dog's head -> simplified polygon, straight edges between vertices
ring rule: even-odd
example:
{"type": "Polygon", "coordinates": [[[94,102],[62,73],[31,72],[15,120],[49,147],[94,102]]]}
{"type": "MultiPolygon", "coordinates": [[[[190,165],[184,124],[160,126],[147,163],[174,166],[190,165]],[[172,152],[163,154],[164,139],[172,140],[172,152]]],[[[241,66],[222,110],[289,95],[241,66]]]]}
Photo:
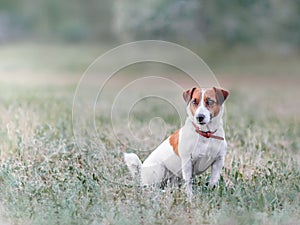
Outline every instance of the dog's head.
{"type": "Polygon", "coordinates": [[[205,88],[197,88],[195,87],[191,89],[184,92],[183,95],[184,100],[188,103],[187,110],[188,114],[196,124],[204,125],[209,123],[215,117],[219,115],[222,106],[224,102],[227,98],[229,94],[227,90],[220,88],[213,87],[204,89],[205,88]]]}

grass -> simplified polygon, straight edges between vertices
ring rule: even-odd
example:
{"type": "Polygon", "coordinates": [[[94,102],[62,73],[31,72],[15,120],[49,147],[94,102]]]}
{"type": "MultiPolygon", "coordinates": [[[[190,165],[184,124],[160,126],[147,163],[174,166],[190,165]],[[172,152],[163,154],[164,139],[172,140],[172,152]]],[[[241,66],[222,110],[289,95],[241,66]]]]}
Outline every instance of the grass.
{"type": "MultiPolygon", "coordinates": [[[[228,145],[228,152],[219,186],[212,190],[206,187],[210,176],[210,170],[195,179],[193,187],[195,194],[192,204],[188,205],[185,201],[184,191],[174,188],[161,189],[154,187],[141,190],[131,178],[122,158],[122,153],[136,151],[143,160],[150,152],[143,151],[159,141],[156,137],[142,143],[134,142],[135,150],[131,146],[130,136],[125,133],[125,143],[118,142],[113,134],[109,117],[98,115],[97,120],[101,129],[99,135],[95,135],[86,121],[87,131],[80,143],[83,147],[79,149],[73,137],[72,122],[72,103],[76,82],[72,79],[62,83],[29,82],[23,85],[14,80],[0,85],[0,191],[0,208],[8,223],[15,224],[189,224],[297,224],[300,218],[300,160],[299,156],[300,142],[300,121],[294,114],[299,109],[291,107],[297,101],[295,88],[286,88],[284,92],[270,95],[277,86],[269,86],[265,83],[254,86],[230,86],[231,96],[227,103],[226,122],[226,134],[228,145]],[[293,112],[283,114],[280,107],[293,112]],[[278,99],[284,102],[282,106],[278,103],[278,99]]],[[[141,117],[140,107],[131,118],[137,129],[147,127],[147,122],[158,113],[167,123],[167,134],[178,127],[177,115],[169,111],[159,112],[155,101],[145,102],[147,109],[146,118],[141,117]]],[[[148,130],[140,129],[142,135],[147,136],[148,130]]],[[[167,90],[162,91],[171,97],[172,93],[167,90]]],[[[296,87],[297,83],[292,82],[289,87],[296,87]]],[[[126,107],[119,115],[126,115],[126,107]]],[[[59,81],[60,77],[56,76],[54,81],[59,81]]],[[[246,79],[235,76],[236,80],[246,79]]],[[[108,98],[107,105],[112,101],[108,98]]]]}

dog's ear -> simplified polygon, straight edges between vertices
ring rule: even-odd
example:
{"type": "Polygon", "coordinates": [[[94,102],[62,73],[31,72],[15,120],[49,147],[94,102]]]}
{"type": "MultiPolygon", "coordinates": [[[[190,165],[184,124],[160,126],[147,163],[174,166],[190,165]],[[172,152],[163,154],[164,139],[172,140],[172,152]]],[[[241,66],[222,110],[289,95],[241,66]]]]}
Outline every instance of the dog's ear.
{"type": "Polygon", "coordinates": [[[221,106],[225,100],[226,100],[229,95],[229,91],[225,90],[225,89],[213,87],[214,90],[216,94],[217,101],[221,106]]]}
{"type": "Polygon", "coordinates": [[[197,87],[193,87],[193,88],[188,90],[184,92],[183,93],[183,97],[187,104],[188,102],[189,104],[190,99],[191,100],[193,93],[196,88],[197,87]]]}

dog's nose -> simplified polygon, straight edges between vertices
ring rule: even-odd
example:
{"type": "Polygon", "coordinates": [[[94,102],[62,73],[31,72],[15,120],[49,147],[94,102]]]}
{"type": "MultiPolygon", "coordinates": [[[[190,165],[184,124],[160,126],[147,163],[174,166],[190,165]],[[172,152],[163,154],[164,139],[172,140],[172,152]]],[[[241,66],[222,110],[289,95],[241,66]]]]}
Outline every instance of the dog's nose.
{"type": "Polygon", "coordinates": [[[196,118],[200,124],[205,118],[205,115],[203,114],[199,114],[196,118]]]}

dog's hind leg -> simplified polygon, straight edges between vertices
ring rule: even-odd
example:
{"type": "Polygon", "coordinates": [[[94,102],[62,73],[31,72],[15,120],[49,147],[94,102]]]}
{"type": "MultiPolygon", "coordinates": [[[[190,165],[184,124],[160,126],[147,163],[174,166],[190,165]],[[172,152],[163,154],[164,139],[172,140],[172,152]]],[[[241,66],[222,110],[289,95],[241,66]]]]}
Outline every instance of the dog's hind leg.
{"type": "Polygon", "coordinates": [[[159,184],[165,179],[166,173],[166,168],[162,165],[159,163],[149,163],[149,161],[145,161],[141,169],[141,181],[142,185],[146,185],[159,184]]]}

